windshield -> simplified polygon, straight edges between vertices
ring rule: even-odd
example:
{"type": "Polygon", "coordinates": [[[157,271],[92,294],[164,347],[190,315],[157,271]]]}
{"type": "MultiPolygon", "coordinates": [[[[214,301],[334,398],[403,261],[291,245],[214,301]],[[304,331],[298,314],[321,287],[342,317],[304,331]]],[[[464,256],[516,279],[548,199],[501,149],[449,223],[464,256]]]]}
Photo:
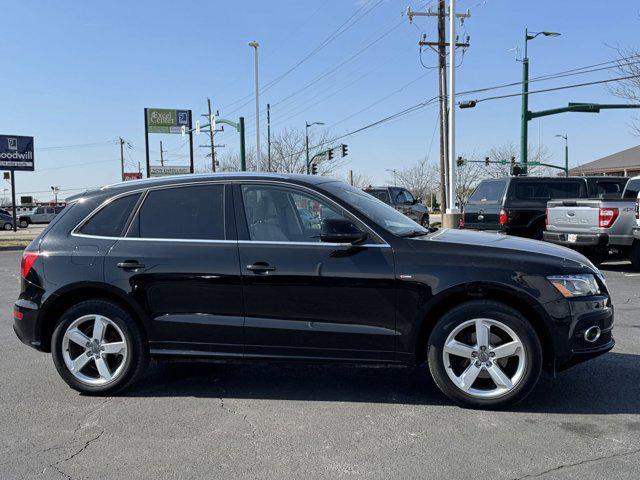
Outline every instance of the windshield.
{"type": "Polygon", "coordinates": [[[477,203],[486,204],[490,204],[501,203],[504,194],[506,183],[506,179],[501,179],[499,180],[485,180],[480,183],[469,198],[468,203],[479,204],[477,203]]]}
{"type": "Polygon", "coordinates": [[[425,234],[429,232],[427,230],[404,215],[380,200],[365,192],[352,186],[339,182],[333,182],[322,185],[326,190],[352,206],[357,210],[370,219],[393,234],[402,236],[406,235],[425,234]]]}

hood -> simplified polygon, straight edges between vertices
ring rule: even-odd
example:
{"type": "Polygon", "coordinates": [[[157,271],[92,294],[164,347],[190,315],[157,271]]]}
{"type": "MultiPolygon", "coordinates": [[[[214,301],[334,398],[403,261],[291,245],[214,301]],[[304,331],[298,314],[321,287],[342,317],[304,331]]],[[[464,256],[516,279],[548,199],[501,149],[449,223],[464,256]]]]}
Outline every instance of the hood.
{"type": "Polygon", "coordinates": [[[553,257],[555,263],[559,261],[566,267],[587,268],[596,273],[600,273],[597,269],[584,255],[565,247],[541,241],[495,233],[487,233],[468,230],[450,229],[439,229],[436,233],[423,237],[417,237],[416,240],[420,239],[433,242],[442,242],[482,248],[484,247],[501,250],[507,250],[511,253],[521,253],[525,255],[532,255],[537,257],[544,256],[553,257]]]}

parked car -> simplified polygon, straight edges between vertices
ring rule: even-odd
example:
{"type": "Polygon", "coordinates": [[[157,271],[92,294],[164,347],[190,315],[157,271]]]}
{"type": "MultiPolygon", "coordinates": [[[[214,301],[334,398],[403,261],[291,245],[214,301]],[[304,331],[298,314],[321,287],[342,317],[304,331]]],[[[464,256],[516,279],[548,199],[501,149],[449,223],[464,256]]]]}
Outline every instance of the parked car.
{"type": "Polygon", "coordinates": [[[0,211],[0,226],[1,226],[3,230],[12,230],[13,228],[13,219],[12,215],[8,214],[5,213],[0,211]]]}
{"type": "Polygon", "coordinates": [[[636,269],[640,269],[640,243],[634,239],[633,229],[636,225],[637,196],[640,191],[640,176],[630,179],[626,185],[621,197],[606,197],[602,199],[570,199],[549,201],[547,207],[547,226],[543,236],[546,241],[581,250],[597,263],[604,260],[612,253],[629,258],[636,269]]]}
{"type": "Polygon", "coordinates": [[[552,199],[585,198],[597,198],[620,195],[628,179],[623,177],[504,177],[506,178],[482,180],[464,206],[460,227],[467,229],[495,231],[507,234],[542,240],[545,224],[547,202],[552,199]]]}
{"type": "Polygon", "coordinates": [[[32,224],[45,224],[50,223],[57,214],[61,212],[64,207],[62,206],[39,206],[30,213],[25,215],[21,215],[18,220],[18,224],[21,228],[25,228],[32,224]]]}
{"type": "Polygon", "coordinates": [[[133,384],[140,377],[150,357],[201,357],[224,359],[348,362],[414,365],[426,361],[437,386],[454,401],[475,407],[494,408],[520,401],[534,388],[543,369],[553,372],[604,353],[615,345],[612,336],[613,310],[605,282],[599,271],[582,254],[550,244],[514,237],[452,229],[430,231],[361,190],[325,177],[276,174],[236,173],[157,178],[110,185],[69,199],[69,205],[24,251],[21,268],[21,291],[14,308],[14,329],[23,343],[51,354],[58,373],[72,388],[87,394],[110,395],[133,384]],[[306,228],[297,207],[304,201],[319,206],[320,230],[306,228]]]}
{"type": "Polygon", "coordinates": [[[399,187],[377,187],[369,186],[363,189],[368,193],[396,209],[424,227],[429,227],[429,211],[427,207],[421,203],[420,199],[416,199],[407,189],[399,187]]]}

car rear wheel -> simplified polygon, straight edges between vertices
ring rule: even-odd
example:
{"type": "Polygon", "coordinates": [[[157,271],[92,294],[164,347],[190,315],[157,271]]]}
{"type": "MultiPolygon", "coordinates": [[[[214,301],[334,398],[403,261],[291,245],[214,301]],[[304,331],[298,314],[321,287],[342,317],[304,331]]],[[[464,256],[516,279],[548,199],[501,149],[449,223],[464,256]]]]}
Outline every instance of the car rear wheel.
{"type": "Polygon", "coordinates": [[[464,303],[450,310],[438,321],[429,339],[427,356],[432,377],[441,391],[454,401],[462,405],[478,408],[500,408],[519,402],[530,393],[539,379],[542,365],[542,349],[536,332],[527,320],[516,310],[499,302],[478,300],[464,303]]]}
{"type": "Polygon", "coordinates": [[[631,249],[630,258],[632,265],[633,269],[637,271],[640,271],[640,242],[636,240],[633,244],[631,249]]]}
{"type": "Polygon", "coordinates": [[[143,372],[148,362],[148,348],[138,325],[134,318],[117,304],[107,300],[96,299],[82,302],[70,308],[65,312],[55,328],[52,339],[52,353],[55,366],[62,378],[74,389],[85,394],[112,394],[125,388],[135,382],[143,372]]]}
{"type": "Polygon", "coordinates": [[[5,223],[3,226],[4,230],[8,231],[13,229],[13,228],[12,224],[8,223],[5,223]]]}
{"type": "Polygon", "coordinates": [[[27,228],[29,225],[29,221],[23,219],[19,221],[19,226],[22,228],[27,228]]]}
{"type": "Polygon", "coordinates": [[[424,227],[425,228],[429,228],[429,218],[427,215],[423,215],[420,221],[420,225],[424,227]]]}

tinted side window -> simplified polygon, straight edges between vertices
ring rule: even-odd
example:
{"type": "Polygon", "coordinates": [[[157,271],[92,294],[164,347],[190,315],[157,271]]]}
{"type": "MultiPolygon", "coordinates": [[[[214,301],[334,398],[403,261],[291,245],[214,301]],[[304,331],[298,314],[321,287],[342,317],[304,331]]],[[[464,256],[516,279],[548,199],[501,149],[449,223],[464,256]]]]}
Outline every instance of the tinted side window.
{"type": "Polygon", "coordinates": [[[390,203],[390,197],[388,191],[384,190],[380,190],[376,191],[370,191],[366,192],[369,193],[376,198],[388,204],[390,203]]]}
{"type": "Polygon", "coordinates": [[[224,186],[220,184],[210,185],[170,188],[150,191],[147,196],[140,210],[136,223],[137,233],[142,238],[191,239],[220,240],[225,238],[224,221],[224,186]]]}
{"type": "Polygon", "coordinates": [[[100,210],[86,223],[80,228],[80,233],[90,235],[112,237],[116,237],[120,236],[130,215],[140,196],[140,193],[125,196],[112,201],[100,210]]]}
{"type": "Polygon", "coordinates": [[[583,196],[583,185],[579,182],[517,182],[515,191],[517,198],[523,200],[544,200],[570,198],[579,198],[583,196]]]}
{"type": "Polygon", "coordinates": [[[633,179],[628,182],[626,188],[624,192],[624,199],[636,199],[639,191],[640,191],[640,179],[633,179]]]}

